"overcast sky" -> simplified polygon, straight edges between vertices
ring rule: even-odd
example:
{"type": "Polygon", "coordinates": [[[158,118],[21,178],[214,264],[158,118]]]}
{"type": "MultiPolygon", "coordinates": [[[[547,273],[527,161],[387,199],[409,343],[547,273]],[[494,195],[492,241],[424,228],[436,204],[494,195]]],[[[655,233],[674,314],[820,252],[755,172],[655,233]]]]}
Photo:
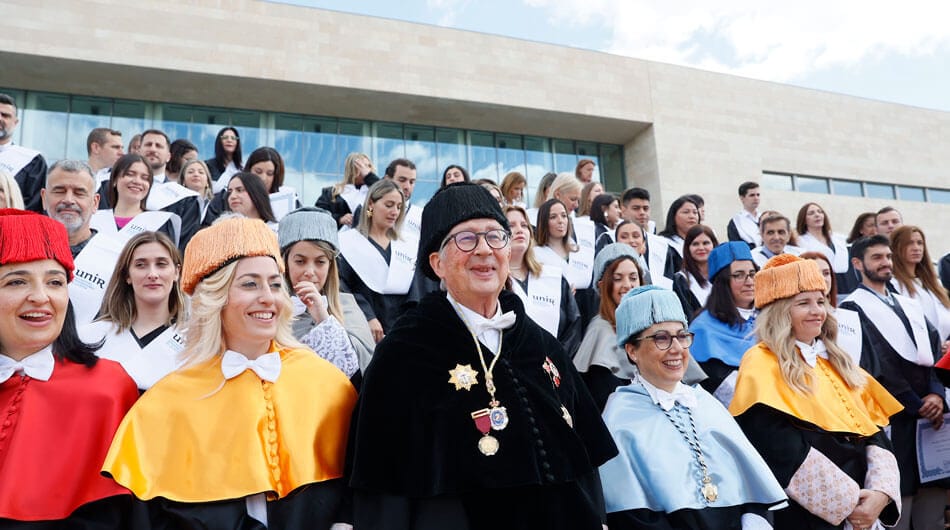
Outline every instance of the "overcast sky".
{"type": "Polygon", "coordinates": [[[589,49],[921,107],[950,111],[950,2],[932,0],[885,2],[874,0],[800,0],[794,3],[764,0],[468,0],[282,0],[290,3],[442,26],[589,49]]]}

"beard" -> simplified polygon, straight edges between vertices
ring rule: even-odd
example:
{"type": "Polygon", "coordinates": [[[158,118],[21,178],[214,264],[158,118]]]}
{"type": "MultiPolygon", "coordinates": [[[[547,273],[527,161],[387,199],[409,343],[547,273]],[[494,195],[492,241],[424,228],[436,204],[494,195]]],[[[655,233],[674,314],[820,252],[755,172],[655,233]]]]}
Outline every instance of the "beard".
{"type": "Polygon", "coordinates": [[[886,272],[878,273],[876,270],[874,271],[865,268],[863,273],[867,279],[874,282],[883,283],[889,282],[893,277],[893,273],[889,270],[886,272]]]}

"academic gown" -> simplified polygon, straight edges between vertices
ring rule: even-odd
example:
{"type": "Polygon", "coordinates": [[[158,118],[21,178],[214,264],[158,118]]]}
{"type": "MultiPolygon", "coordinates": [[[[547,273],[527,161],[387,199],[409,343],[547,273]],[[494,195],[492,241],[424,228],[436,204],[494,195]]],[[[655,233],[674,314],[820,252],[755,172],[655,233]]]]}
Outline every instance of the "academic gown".
{"type": "MultiPolygon", "coordinates": [[[[366,373],[351,428],[347,472],[355,492],[355,527],[385,530],[458,529],[513,530],[544,529],[601,530],[603,512],[596,468],[617,452],[593,402],[556,339],[528,318],[519,297],[504,290],[499,297],[502,311],[515,311],[517,323],[504,331],[500,356],[494,371],[497,398],[511,419],[504,430],[490,432],[499,441],[499,451],[490,457],[479,452],[478,441],[482,436],[470,413],[487,407],[490,399],[472,336],[444,293],[432,293],[405,315],[380,344],[366,373]],[[467,366],[477,371],[476,382],[467,388],[450,383],[451,372],[467,366]],[[571,414],[573,427],[564,419],[562,405],[571,414]]],[[[482,344],[486,364],[494,357],[490,350],[482,344]]]]}
{"type": "Polygon", "coordinates": [[[221,356],[177,371],[157,382],[131,409],[120,426],[101,470],[126,487],[138,498],[147,502],[151,524],[137,528],[158,529],[264,530],[262,525],[247,514],[246,497],[265,492],[269,530],[308,528],[327,530],[334,522],[345,522],[348,518],[344,511],[345,492],[342,478],[346,436],[356,392],[344,374],[309,350],[284,348],[272,342],[271,351],[279,352],[281,360],[280,374],[274,384],[260,379],[251,369],[225,381],[221,371],[221,356]]]}
{"type": "MultiPolygon", "coordinates": [[[[839,529],[854,505],[836,510],[842,521],[836,524],[815,515],[814,511],[829,510],[827,498],[848,499],[848,482],[856,503],[856,489],[865,488],[882,491],[894,501],[899,501],[897,470],[890,444],[882,429],[902,407],[876,380],[868,376],[864,388],[850,389],[827,360],[819,357],[811,372],[816,382],[814,394],[805,395],[786,384],[781,374],[777,356],[760,342],[744,354],[741,364],[734,397],[729,409],[751,443],[759,451],[790,498],[788,508],[775,513],[775,530],[839,529]],[[805,507],[789,489],[791,481],[802,479],[807,484],[816,484],[821,474],[835,481],[825,485],[824,499],[805,507]],[[871,472],[871,462],[880,459],[869,456],[870,446],[892,464],[893,471],[888,480],[879,480],[879,474],[871,472]],[[824,468],[815,466],[819,460],[826,463],[824,468]]],[[[898,504],[891,502],[880,515],[881,522],[891,527],[899,517],[898,504]]]]}
{"type": "Polygon", "coordinates": [[[99,468],[118,425],[139,395],[134,383],[117,363],[101,359],[91,368],[67,360],[57,359],[50,380],[43,381],[16,374],[0,384],[0,496],[0,528],[27,529],[103,529],[134,527],[131,521],[134,501],[128,491],[113,480],[100,475],[99,468]]]}
{"type": "MultiPolygon", "coordinates": [[[[373,291],[362,279],[342,254],[337,257],[338,268],[342,291],[351,293],[355,298],[367,321],[377,318],[382,326],[384,333],[388,333],[403,312],[404,305],[409,298],[409,294],[383,294],[373,291]]],[[[388,264],[391,258],[389,253],[392,249],[392,243],[386,253],[381,251],[388,264]]],[[[376,250],[380,250],[371,239],[370,243],[376,250]]]]}
{"type": "MultiPolygon", "coordinates": [[[[181,219],[180,231],[177,235],[170,221],[158,230],[169,236],[173,242],[177,239],[179,251],[183,252],[189,241],[202,226],[202,207],[197,197],[189,196],[176,201],[159,209],[176,215],[181,219]]],[[[98,193],[100,194],[99,210],[109,210],[114,207],[108,203],[108,180],[101,183],[98,193]]]]}
{"type": "MultiPolygon", "coordinates": [[[[703,310],[690,324],[689,329],[694,335],[693,343],[690,348],[690,352],[703,368],[709,378],[702,382],[702,386],[709,392],[715,394],[722,384],[739,366],[743,354],[757,342],[754,332],[754,322],[750,320],[737,325],[729,325],[716,318],[707,310],[703,310]]],[[[723,387],[723,393],[728,390],[723,387]]]]}
{"type": "Polygon", "coordinates": [[[711,283],[707,281],[706,287],[702,288],[697,284],[697,280],[690,274],[684,271],[678,271],[673,278],[673,291],[677,296],[680,302],[685,315],[690,322],[694,319],[705,305],[711,287],[711,283]],[[698,296],[696,292],[698,289],[702,294],[698,296]],[[695,283],[695,291],[693,288],[695,283]]]}
{"type": "Polygon", "coordinates": [[[136,337],[131,328],[120,332],[112,321],[96,321],[79,328],[79,335],[84,342],[92,344],[102,341],[104,345],[96,352],[99,357],[118,362],[134,381],[141,391],[145,391],[160,379],[173,371],[180,363],[179,356],[185,345],[183,332],[176,327],[163,326],[141,337],[136,337]]]}
{"type": "MultiPolygon", "coordinates": [[[[573,357],[577,350],[582,338],[582,318],[575,299],[572,295],[570,285],[565,278],[561,277],[560,288],[560,302],[557,338],[564,348],[569,357],[573,357]]],[[[517,281],[522,289],[527,293],[531,279],[530,275],[522,282],[513,278],[512,281],[517,281]]]]}
{"type": "MultiPolygon", "coordinates": [[[[329,186],[321,189],[321,193],[314,206],[327,210],[340,227],[340,218],[349,213],[354,213],[345,199],[340,194],[333,198],[333,192],[334,186],[329,186]]],[[[369,187],[380,179],[376,174],[371,172],[364,179],[364,183],[361,187],[365,186],[369,187]]]]}
{"type": "MultiPolygon", "coordinates": [[[[699,485],[700,471],[693,452],[682,435],[635,376],[634,382],[617,390],[611,397],[604,412],[604,419],[620,451],[619,455],[601,467],[601,477],[605,493],[608,527],[612,530],[664,529],[721,530],[741,530],[742,514],[751,513],[767,518],[767,508],[785,502],[786,496],[763,460],[745,437],[724,407],[703,389],[694,386],[689,389],[697,399],[691,414],[710,477],[718,490],[718,498],[711,502],[702,498],[699,485]]],[[[685,423],[687,407],[677,403],[669,412],[685,423]]]]}

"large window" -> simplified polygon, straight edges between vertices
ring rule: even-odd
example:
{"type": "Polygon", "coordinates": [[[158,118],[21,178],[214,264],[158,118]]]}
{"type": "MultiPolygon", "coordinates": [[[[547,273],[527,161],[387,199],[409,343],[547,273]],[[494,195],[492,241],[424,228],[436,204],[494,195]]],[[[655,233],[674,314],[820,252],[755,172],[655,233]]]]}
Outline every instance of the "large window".
{"type": "Polygon", "coordinates": [[[611,190],[620,191],[626,186],[622,146],[570,140],[409,124],[176,104],[126,100],[0,89],[18,100],[21,121],[13,138],[17,143],[40,150],[49,161],[65,158],[86,159],[86,136],[94,127],[109,127],[123,132],[123,141],[127,145],[132,136],[150,128],[162,129],[171,139],[186,138],[198,146],[200,158],[206,159],[214,157],[214,140],[221,127],[232,126],[239,131],[244,159],[258,146],[273,146],[284,157],[286,172],[285,183],[296,189],[303,204],[314,204],[322,188],[342,180],[344,161],[349,153],[362,152],[371,157],[381,177],[390,160],[402,157],[412,160],[417,166],[417,183],[412,202],[423,203],[438,189],[444,167],[454,163],[465,167],[473,179],[488,178],[500,184],[507,172],[518,171],[528,178],[527,194],[531,200],[537,184],[546,172],[573,172],[578,161],[585,157],[595,161],[600,180],[611,190]]]}
{"type": "Polygon", "coordinates": [[[891,200],[898,199],[904,201],[945,203],[950,202],[950,189],[928,188],[870,181],[833,178],[829,177],[807,176],[771,171],[762,171],[762,186],[768,189],[784,191],[794,191],[891,200]]]}

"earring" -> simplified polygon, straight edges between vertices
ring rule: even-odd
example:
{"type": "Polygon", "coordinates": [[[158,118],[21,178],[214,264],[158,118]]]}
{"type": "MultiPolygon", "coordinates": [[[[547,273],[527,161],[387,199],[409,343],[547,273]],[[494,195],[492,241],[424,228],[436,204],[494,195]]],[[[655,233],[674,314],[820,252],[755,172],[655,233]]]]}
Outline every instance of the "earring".
{"type": "Polygon", "coordinates": [[[368,217],[372,217],[373,211],[372,207],[371,209],[370,207],[367,212],[368,216],[367,214],[368,217]]]}

